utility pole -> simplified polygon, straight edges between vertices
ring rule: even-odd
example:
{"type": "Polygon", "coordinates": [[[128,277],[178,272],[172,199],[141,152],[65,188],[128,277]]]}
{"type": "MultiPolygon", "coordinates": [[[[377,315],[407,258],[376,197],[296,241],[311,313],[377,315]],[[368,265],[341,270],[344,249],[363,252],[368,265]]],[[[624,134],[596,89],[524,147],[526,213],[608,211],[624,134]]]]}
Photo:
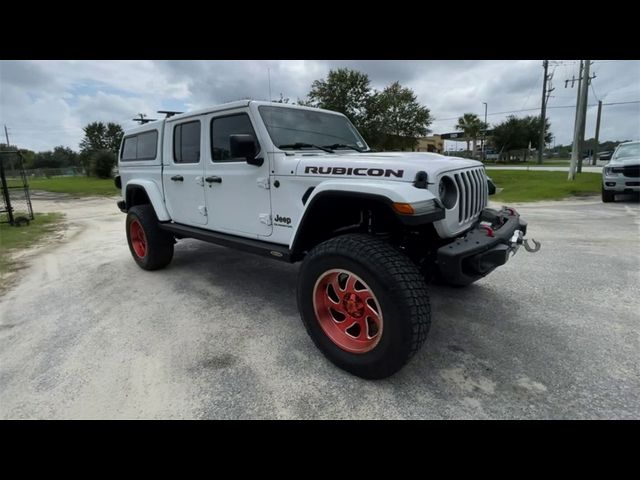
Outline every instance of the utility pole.
{"type": "Polygon", "coordinates": [[[575,180],[576,171],[581,157],[581,146],[583,141],[584,131],[584,125],[586,118],[586,107],[588,92],[588,84],[590,61],[586,59],[583,63],[582,75],[579,84],[579,92],[574,129],[574,135],[571,160],[569,172],[568,176],[568,180],[575,180]]]}
{"type": "Polygon", "coordinates": [[[545,143],[544,140],[545,134],[546,112],[547,83],[548,79],[548,59],[543,61],[544,72],[543,83],[540,121],[541,119],[541,128],[539,145],[538,152],[538,159],[537,163],[542,165],[543,159],[543,152],[545,143]]]}
{"type": "Polygon", "coordinates": [[[486,161],[485,153],[486,133],[486,132],[488,128],[487,121],[487,102],[483,102],[484,106],[485,106],[484,125],[482,143],[482,162],[486,161]]]}
{"type": "Polygon", "coordinates": [[[6,139],[7,150],[8,149],[10,145],[9,140],[8,132],[6,124],[4,126],[5,133],[6,139]]]}
{"type": "MultiPolygon", "coordinates": [[[[581,95],[582,76],[583,76],[584,61],[582,59],[580,62],[578,81],[578,84],[576,98],[576,108],[575,117],[574,121],[577,122],[579,117],[578,114],[581,95]]],[[[572,76],[572,83],[571,88],[573,88],[574,84],[574,80],[572,76]]]]}
{"type": "Polygon", "coordinates": [[[602,105],[602,100],[599,100],[598,103],[597,118],[596,122],[595,139],[594,152],[593,150],[592,160],[591,164],[595,166],[597,162],[598,156],[599,135],[601,115],[602,105]]]}
{"type": "Polygon", "coordinates": [[[586,123],[586,116],[588,101],[588,92],[591,79],[596,77],[590,77],[589,73],[590,69],[591,61],[587,60],[583,70],[583,77],[581,94],[582,96],[581,101],[583,109],[580,121],[580,132],[579,136],[580,142],[580,153],[578,161],[577,173],[582,173],[583,157],[583,152],[585,139],[586,123]]]}

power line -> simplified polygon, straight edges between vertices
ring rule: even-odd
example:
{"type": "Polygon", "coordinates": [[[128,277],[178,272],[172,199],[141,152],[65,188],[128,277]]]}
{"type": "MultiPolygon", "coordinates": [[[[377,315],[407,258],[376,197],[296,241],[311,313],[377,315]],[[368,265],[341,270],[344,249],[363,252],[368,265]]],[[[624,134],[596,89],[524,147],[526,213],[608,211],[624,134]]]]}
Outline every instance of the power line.
{"type": "MultiPolygon", "coordinates": [[[[532,108],[530,109],[525,109],[509,111],[498,112],[488,113],[487,116],[513,113],[517,113],[531,111],[539,111],[539,108],[532,108]]],[[[616,105],[629,104],[640,103],[640,99],[635,101],[619,102],[603,103],[603,106],[616,105]]],[[[575,104],[573,105],[551,106],[547,106],[547,109],[575,108],[575,104]]],[[[443,121],[449,121],[458,119],[460,117],[450,117],[452,118],[438,119],[434,120],[434,122],[443,121]]],[[[594,107],[598,106],[598,104],[590,104],[586,107],[594,107]]]]}

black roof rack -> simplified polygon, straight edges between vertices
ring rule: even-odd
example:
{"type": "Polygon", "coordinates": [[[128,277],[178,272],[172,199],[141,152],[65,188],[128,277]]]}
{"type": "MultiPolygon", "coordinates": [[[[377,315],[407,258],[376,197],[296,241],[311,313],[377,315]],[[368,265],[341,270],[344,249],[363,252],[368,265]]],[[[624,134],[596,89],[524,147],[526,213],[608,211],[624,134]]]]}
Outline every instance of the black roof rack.
{"type": "Polygon", "coordinates": [[[157,111],[157,113],[165,114],[165,118],[169,118],[175,115],[180,114],[185,112],[173,111],[157,111]]]}

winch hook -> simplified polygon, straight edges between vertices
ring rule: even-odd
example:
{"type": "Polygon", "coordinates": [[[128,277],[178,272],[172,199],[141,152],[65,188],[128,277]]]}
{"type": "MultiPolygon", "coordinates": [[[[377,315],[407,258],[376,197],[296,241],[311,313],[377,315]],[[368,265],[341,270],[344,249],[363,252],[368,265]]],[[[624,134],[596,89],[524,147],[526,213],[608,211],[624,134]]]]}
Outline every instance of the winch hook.
{"type": "Polygon", "coordinates": [[[534,253],[540,250],[541,244],[541,243],[536,241],[535,239],[531,239],[531,243],[532,241],[535,247],[531,247],[528,242],[530,241],[526,238],[523,242],[523,247],[524,245],[525,250],[531,253],[534,253]]]}

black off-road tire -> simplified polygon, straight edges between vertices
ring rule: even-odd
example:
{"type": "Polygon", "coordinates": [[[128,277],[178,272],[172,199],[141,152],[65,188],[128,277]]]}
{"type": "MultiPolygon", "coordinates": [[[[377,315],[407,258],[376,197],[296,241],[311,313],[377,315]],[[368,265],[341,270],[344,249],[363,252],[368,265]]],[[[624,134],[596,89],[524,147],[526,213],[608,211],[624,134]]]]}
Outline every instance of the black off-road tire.
{"type": "Polygon", "coordinates": [[[402,368],[420,348],[426,339],[430,325],[430,305],[425,281],[416,265],[406,256],[385,242],[365,234],[345,234],[319,244],[306,256],[299,271],[297,297],[300,314],[307,331],[316,345],[329,360],[339,367],[355,375],[368,379],[380,379],[390,376],[402,368]],[[351,353],[338,346],[323,330],[316,315],[314,305],[314,289],[318,280],[332,269],[346,269],[361,278],[376,296],[382,310],[383,328],[378,342],[373,349],[364,353],[351,353]]]}
{"type": "Polygon", "coordinates": [[[160,269],[166,266],[171,262],[174,251],[174,245],[175,241],[173,235],[164,230],[160,229],[156,215],[152,206],[147,204],[131,207],[128,211],[126,222],[126,229],[127,239],[130,251],[134,259],[139,266],[146,270],[155,270],[160,269]],[[132,242],[132,223],[137,222],[142,227],[146,244],[144,255],[139,255],[136,251],[132,242]]]}
{"type": "Polygon", "coordinates": [[[615,200],[615,192],[611,191],[607,191],[603,185],[602,190],[602,202],[607,203],[616,201],[615,200]]]}

